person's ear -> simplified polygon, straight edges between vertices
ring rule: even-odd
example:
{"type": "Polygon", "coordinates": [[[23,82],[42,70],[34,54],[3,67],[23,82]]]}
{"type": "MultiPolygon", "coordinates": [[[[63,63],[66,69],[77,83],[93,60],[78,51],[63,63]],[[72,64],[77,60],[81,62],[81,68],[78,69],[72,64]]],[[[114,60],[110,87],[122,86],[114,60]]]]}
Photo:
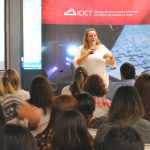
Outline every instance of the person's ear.
{"type": "Polygon", "coordinates": [[[121,74],[121,80],[125,80],[125,79],[122,73],[121,74]]]}

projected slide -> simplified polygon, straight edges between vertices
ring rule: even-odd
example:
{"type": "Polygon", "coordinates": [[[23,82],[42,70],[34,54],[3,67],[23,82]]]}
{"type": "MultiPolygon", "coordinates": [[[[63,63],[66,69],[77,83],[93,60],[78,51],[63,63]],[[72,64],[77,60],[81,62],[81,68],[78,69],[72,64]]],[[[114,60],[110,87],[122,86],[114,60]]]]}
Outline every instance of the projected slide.
{"type": "Polygon", "coordinates": [[[5,52],[5,31],[4,24],[5,20],[4,9],[4,0],[0,0],[0,21],[1,19],[0,24],[0,42],[1,40],[0,44],[1,42],[0,56],[0,70],[5,70],[5,55],[4,50],[5,52]]]}
{"type": "Polygon", "coordinates": [[[25,69],[41,69],[41,0],[23,0],[23,46],[24,44],[23,51],[24,52],[23,55],[24,55],[22,59],[22,67],[25,69]]]}
{"type": "Polygon", "coordinates": [[[84,31],[88,28],[95,28],[98,33],[98,36],[102,43],[111,51],[115,58],[117,64],[116,68],[112,69],[108,67],[107,69],[110,77],[120,80],[120,67],[124,62],[128,62],[134,65],[136,69],[136,74],[139,75],[144,72],[150,73],[150,46],[149,42],[150,36],[150,12],[149,14],[150,6],[150,0],[137,1],[139,0],[122,0],[118,1],[114,0],[96,1],[97,0],[90,1],[82,0],[62,0],[61,2],[58,0],[42,0],[42,58],[42,67],[47,73],[51,80],[59,82],[60,81],[71,80],[68,75],[70,75],[73,67],[72,62],[76,50],[79,46],[83,44],[83,39],[84,31]],[[59,70],[64,70],[64,73],[58,73],[51,77],[54,72],[59,70]]]}

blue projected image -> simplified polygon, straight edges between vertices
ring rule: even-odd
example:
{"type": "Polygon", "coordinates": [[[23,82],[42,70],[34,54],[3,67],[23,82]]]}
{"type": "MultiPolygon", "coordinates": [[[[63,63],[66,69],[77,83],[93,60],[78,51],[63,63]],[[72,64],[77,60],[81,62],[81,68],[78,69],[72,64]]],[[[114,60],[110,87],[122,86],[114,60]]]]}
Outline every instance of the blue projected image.
{"type": "Polygon", "coordinates": [[[114,56],[116,60],[116,69],[107,68],[109,75],[121,80],[120,73],[120,66],[125,62],[127,62],[133,64],[136,70],[136,75],[139,75],[144,72],[146,73],[150,73],[150,46],[149,42],[150,36],[150,25],[126,25],[122,31],[116,42],[111,51],[114,56]]]}
{"type": "Polygon", "coordinates": [[[24,48],[23,46],[24,51],[24,55],[22,59],[22,67],[25,69],[41,69],[41,0],[23,0],[23,42],[24,48]]]}

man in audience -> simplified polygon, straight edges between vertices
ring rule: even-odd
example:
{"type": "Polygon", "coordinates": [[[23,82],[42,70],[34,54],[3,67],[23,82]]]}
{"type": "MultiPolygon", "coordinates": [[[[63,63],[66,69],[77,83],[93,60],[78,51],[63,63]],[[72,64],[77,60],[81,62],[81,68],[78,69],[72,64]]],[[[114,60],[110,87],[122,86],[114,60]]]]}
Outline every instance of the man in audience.
{"type": "Polygon", "coordinates": [[[110,85],[108,87],[108,92],[105,96],[106,99],[112,100],[115,93],[118,88],[122,86],[129,85],[133,86],[135,81],[134,79],[135,75],[136,75],[134,66],[131,64],[126,62],[124,63],[123,63],[120,69],[121,77],[122,82],[114,82],[110,83],[110,85]]]}
{"type": "Polygon", "coordinates": [[[101,146],[101,149],[99,148],[98,150],[144,150],[144,143],[142,138],[139,132],[132,127],[130,126],[126,126],[122,125],[120,126],[115,126],[111,128],[105,136],[101,146]]]}

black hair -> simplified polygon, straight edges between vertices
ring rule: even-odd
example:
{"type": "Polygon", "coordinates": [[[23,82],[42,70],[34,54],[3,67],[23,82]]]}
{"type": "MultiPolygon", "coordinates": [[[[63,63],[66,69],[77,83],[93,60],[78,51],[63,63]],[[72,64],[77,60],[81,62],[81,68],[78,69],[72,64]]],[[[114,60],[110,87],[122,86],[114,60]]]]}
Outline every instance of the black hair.
{"type": "Polygon", "coordinates": [[[130,126],[121,125],[119,126],[115,126],[111,128],[110,129],[105,136],[100,150],[144,150],[144,144],[143,139],[140,134],[137,130],[130,126]]]}
{"type": "Polygon", "coordinates": [[[120,68],[120,71],[122,75],[123,75],[125,79],[134,79],[135,75],[135,67],[131,64],[126,62],[122,64],[120,68]]]}
{"type": "Polygon", "coordinates": [[[89,120],[93,115],[93,111],[95,110],[95,102],[93,97],[90,93],[86,92],[84,92],[80,93],[79,95],[77,95],[76,99],[78,103],[79,107],[79,111],[83,114],[87,122],[87,125],[89,120]]]}
{"type": "Polygon", "coordinates": [[[33,136],[28,129],[24,126],[17,124],[4,124],[4,125],[0,127],[0,150],[37,150],[37,147],[33,136]]]}

